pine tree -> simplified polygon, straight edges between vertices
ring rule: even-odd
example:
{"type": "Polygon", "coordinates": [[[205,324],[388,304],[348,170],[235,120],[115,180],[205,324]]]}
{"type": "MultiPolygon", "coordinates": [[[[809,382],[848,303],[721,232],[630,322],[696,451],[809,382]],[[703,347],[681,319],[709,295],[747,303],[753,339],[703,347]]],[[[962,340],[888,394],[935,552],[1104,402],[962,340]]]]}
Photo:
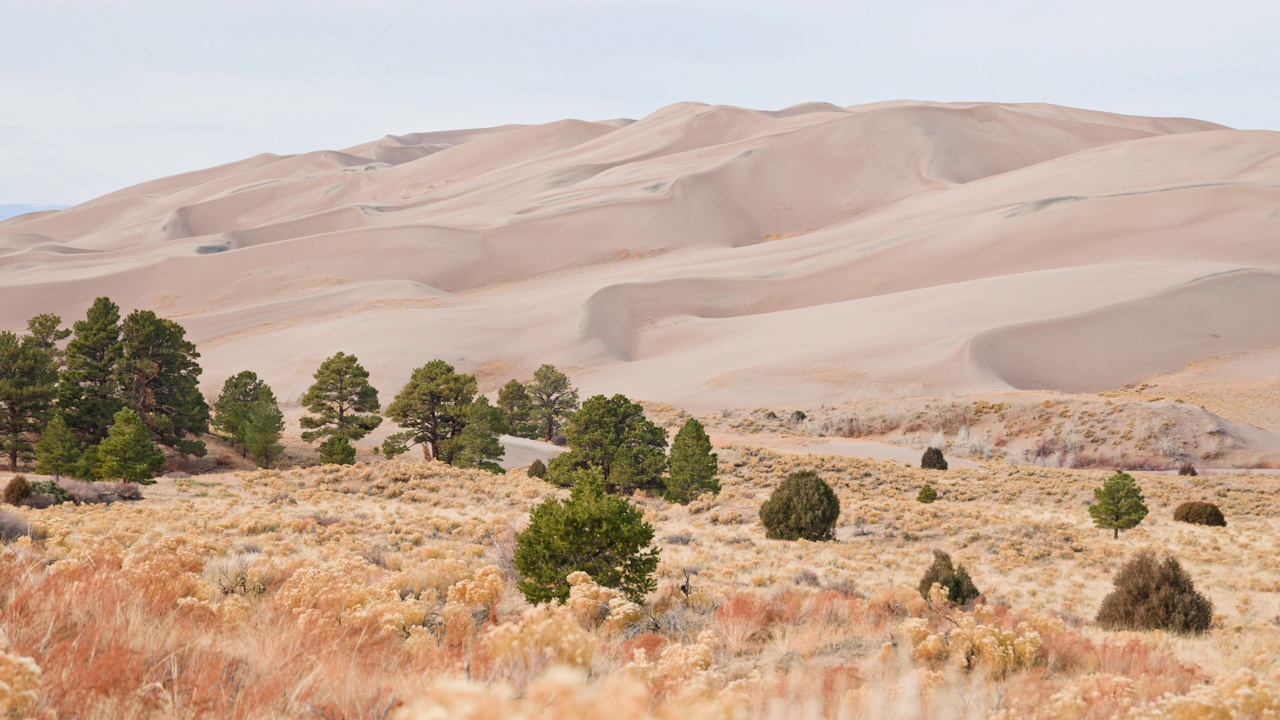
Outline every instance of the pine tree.
{"type": "Polygon", "coordinates": [[[60,316],[46,313],[38,315],[29,319],[27,324],[29,336],[38,348],[48,354],[52,361],[55,368],[60,371],[65,363],[65,352],[58,348],[57,344],[71,335],[71,330],[61,327],[62,321],[60,316]]]}
{"type": "Polygon", "coordinates": [[[792,473],[778,485],[770,496],[761,506],[759,515],[768,539],[824,541],[834,538],[834,529],[840,513],[840,503],[832,488],[814,471],[806,470],[792,473]]]}
{"type": "Polygon", "coordinates": [[[936,490],[930,484],[926,483],[919,492],[916,498],[917,501],[924,504],[929,504],[935,502],[938,496],[936,490]]]}
{"type": "Polygon", "coordinates": [[[233,443],[241,448],[243,456],[248,454],[246,423],[250,410],[258,400],[259,390],[265,385],[254,372],[246,370],[227,378],[218,397],[212,407],[213,414],[211,425],[231,439],[233,443]]]}
{"type": "Polygon", "coordinates": [[[532,417],[545,441],[550,442],[566,419],[578,408],[578,392],[572,386],[568,377],[549,364],[543,364],[534,374],[534,380],[526,387],[532,406],[532,417]]]}
{"type": "Polygon", "coordinates": [[[1128,530],[1138,525],[1148,515],[1148,509],[1144,503],[1144,498],[1133,477],[1119,469],[1099,487],[1094,490],[1095,502],[1089,506],[1088,510],[1097,528],[1112,529],[1117,540],[1119,530],[1128,530]]]}
{"type": "Polygon", "coordinates": [[[368,383],[369,374],[359,363],[355,356],[340,352],[322,362],[314,375],[315,382],[300,399],[300,403],[314,415],[303,416],[300,421],[303,440],[309,442],[341,434],[351,440],[359,440],[381,424],[383,418],[377,414],[380,409],[377,390],[368,383]]]}
{"type": "Polygon", "coordinates": [[[182,455],[202,457],[207,453],[204,443],[194,437],[208,432],[209,408],[199,389],[199,380],[202,370],[198,362],[200,356],[194,344],[185,339],[185,329],[177,322],[159,317],[151,310],[137,310],[124,319],[121,329],[121,354],[116,366],[117,379],[126,405],[135,411],[159,444],[172,448],[182,455]]]}
{"type": "Polygon", "coordinates": [[[143,484],[154,484],[153,476],[163,465],[165,458],[153,441],[151,434],[135,411],[125,408],[116,413],[107,438],[97,446],[95,476],[100,479],[116,479],[143,484]]]}
{"type": "Polygon", "coordinates": [[[19,462],[34,458],[34,444],[51,413],[56,392],[57,372],[53,358],[30,336],[21,339],[11,332],[2,332],[0,336],[0,451],[9,457],[10,470],[16,472],[19,462]]]}
{"type": "Polygon", "coordinates": [[[706,492],[718,494],[720,486],[716,479],[717,467],[717,455],[711,451],[712,446],[703,426],[696,418],[690,418],[678,432],[672,444],[669,462],[670,469],[664,496],[669,502],[686,504],[699,495],[706,492]]]}
{"type": "Polygon", "coordinates": [[[574,471],[585,469],[600,470],[608,490],[629,492],[638,489],[656,489],[662,487],[662,476],[666,468],[666,432],[647,419],[641,406],[618,394],[610,398],[600,395],[589,398],[569,420],[565,429],[570,450],[552,459],[548,467],[548,480],[565,486],[574,471]]]}
{"type": "Polygon", "coordinates": [[[319,451],[321,464],[333,464],[346,465],[355,464],[356,451],[346,436],[341,434],[332,434],[320,446],[319,451]]]}
{"type": "Polygon", "coordinates": [[[284,420],[275,395],[270,387],[264,383],[259,383],[254,401],[249,406],[245,415],[243,427],[245,449],[260,467],[269,467],[273,459],[280,457],[283,447],[280,442],[283,436],[284,420]]]}
{"type": "Polygon", "coordinates": [[[387,416],[405,430],[390,437],[384,445],[384,452],[390,456],[405,451],[414,444],[421,444],[424,458],[434,458],[452,465],[457,451],[457,439],[467,425],[467,411],[477,393],[477,384],[473,375],[457,373],[452,365],[443,360],[436,359],[413,371],[411,378],[387,409],[387,416]]]}
{"type": "Polygon", "coordinates": [[[90,307],[84,320],[75,322],[73,326],[73,336],[66,349],[66,369],[60,380],[58,390],[58,405],[64,414],[65,422],[76,436],[82,447],[98,443],[106,437],[116,413],[123,405],[115,367],[121,355],[119,307],[105,297],[98,297],[90,307]]]}
{"type": "Polygon", "coordinates": [[[513,379],[501,388],[497,397],[496,407],[502,412],[502,433],[518,437],[533,438],[538,437],[539,429],[537,424],[532,418],[533,408],[531,399],[525,386],[517,380],[513,379]]]}
{"type": "Polygon", "coordinates": [[[551,496],[532,509],[528,527],[516,536],[514,564],[521,576],[518,586],[530,603],[568,600],[568,575],[577,571],[587,572],[598,585],[620,589],[636,603],[656,586],[652,576],[659,562],[659,550],[651,547],[654,531],[637,508],[624,498],[605,494],[602,479],[597,470],[575,472],[571,497],[563,502],[551,496]]]}
{"type": "Polygon", "coordinates": [[[490,404],[486,396],[480,395],[467,408],[466,426],[456,439],[456,450],[453,464],[458,467],[475,467],[495,473],[505,472],[498,463],[506,453],[499,439],[499,430],[503,424],[502,413],[500,409],[490,404]]]}
{"type": "Polygon", "coordinates": [[[942,589],[946,591],[949,603],[957,605],[967,605],[982,595],[976,587],[963,564],[956,567],[947,553],[934,549],[934,560],[919,583],[918,590],[923,598],[928,599],[933,584],[939,584],[942,589]]]}
{"type": "Polygon", "coordinates": [[[60,414],[54,414],[52,419],[45,427],[35,445],[36,472],[58,478],[65,474],[74,474],[81,454],[76,440],[60,414]]]}

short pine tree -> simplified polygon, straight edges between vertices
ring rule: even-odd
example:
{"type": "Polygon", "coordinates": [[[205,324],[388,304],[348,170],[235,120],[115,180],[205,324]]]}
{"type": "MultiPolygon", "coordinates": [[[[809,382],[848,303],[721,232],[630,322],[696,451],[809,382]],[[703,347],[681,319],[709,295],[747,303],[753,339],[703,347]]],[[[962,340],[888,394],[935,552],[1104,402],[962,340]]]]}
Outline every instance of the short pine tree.
{"type": "Polygon", "coordinates": [[[319,447],[320,463],[325,464],[349,465],[354,464],[357,452],[345,435],[330,435],[319,447]]]}
{"type": "Polygon", "coordinates": [[[283,436],[284,420],[275,395],[268,385],[261,383],[257,389],[255,398],[246,409],[242,426],[243,436],[246,451],[260,467],[269,467],[272,461],[280,457],[283,450],[280,440],[283,436]]]}
{"type": "Polygon", "coordinates": [[[659,562],[659,550],[651,547],[654,531],[637,508],[624,498],[604,493],[603,480],[597,470],[575,472],[575,482],[569,499],[563,502],[551,496],[531,510],[529,526],[516,536],[514,564],[521,576],[518,586],[530,603],[567,600],[569,594],[568,575],[577,571],[587,572],[599,585],[620,589],[633,601],[639,602],[656,586],[653,576],[659,562]]]}
{"type": "Polygon", "coordinates": [[[10,470],[16,471],[20,462],[30,460],[34,454],[34,443],[52,410],[58,376],[57,368],[51,356],[30,336],[20,337],[10,332],[0,332],[0,452],[8,456],[10,470]]]}
{"type": "Polygon", "coordinates": [[[315,382],[300,399],[300,404],[313,414],[303,416],[300,420],[303,441],[311,442],[340,434],[350,440],[359,440],[382,424],[377,390],[368,383],[369,373],[360,364],[355,356],[339,352],[324,361],[314,374],[315,382]]]}
{"type": "Polygon", "coordinates": [[[823,541],[833,539],[835,525],[840,513],[840,503],[832,488],[813,471],[799,471],[788,476],[762,505],[760,511],[760,518],[766,530],[766,537],[770,539],[823,541]]]}
{"type": "Polygon", "coordinates": [[[487,397],[480,395],[466,409],[466,425],[455,441],[456,447],[453,464],[458,467],[474,467],[498,474],[505,472],[498,462],[505,456],[505,449],[499,439],[500,431],[503,421],[500,409],[490,404],[487,397]]]}
{"type": "Polygon", "coordinates": [[[919,492],[916,498],[919,503],[929,504],[935,502],[938,496],[937,492],[930,484],[926,483],[919,492]]]}
{"type": "Polygon", "coordinates": [[[1112,529],[1116,539],[1120,530],[1128,530],[1138,525],[1148,515],[1148,509],[1145,505],[1143,496],[1133,477],[1118,469],[1102,486],[1094,490],[1095,502],[1089,506],[1088,510],[1097,528],[1112,529]]]}
{"type": "Polygon", "coordinates": [[[526,386],[513,378],[499,390],[496,405],[502,413],[502,432],[512,436],[536,439],[540,437],[538,424],[532,418],[533,408],[526,386]]]}
{"type": "Polygon", "coordinates": [[[686,504],[702,493],[719,493],[720,485],[716,479],[717,467],[717,455],[713,453],[711,443],[701,423],[695,418],[690,418],[678,432],[672,444],[669,461],[669,470],[664,497],[669,502],[686,504]]]}
{"type": "Polygon", "coordinates": [[[935,447],[928,447],[922,456],[920,468],[927,469],[932,469],[944,471],[948,469],[948,464],[941,450],[935,447]]]}
{"type": "Polygon", "coordinates": [[[458,440],[467,425],[469,408],[477,396],[477,382],[473,375],[456,372],[455,368],[444,360],[436,359],[413,371],[410,379],[387,409],[387,416],[404,430],[391,436],[384,444],[384,452],[389,456],[403,452],[413,445],[421,445],[424,458],[433,458],[452,465],[458,449],[458,440]]]}
{"type": "Polygon", "coordinates": [[[36,465],[36,473],[52,475],[56,478],[74,473],[81,454],[74,436],[66,425],[61,414],[56,414],[44,429],[35,445],[36,465]]]}
{"type": "Polygon", "coordinates": [[[536,424],[538,435],[547,442],[551,441],[564,422],[578,407],[578,392],[572,385],[568,377],[549,364],[544,364],[535,371],[533,381],[525,387],[531,406],[531,420],[536,424]]]}
{"type": "Polygon", "coordinates": [[[565,432],[570,450],[554,458],[548,466],[548,481],[565,486],[570,485],[575,471],[589,469],[600,470],[609,491],[629,493],[639,489],[658,489],[662,487],[662,477],[667,467],[667,433],[645,417],[643,407],[620,394],[609,397],[597,395],[588,399],[568,421],[565,432]]]}
{"type": "Polygon", "coordinates": [[[212,407],[213,415],[210,425],[225,435],[242,450],[242,454],[247,456],[246,425],[250,407],[257,401],[259,388],[264,384],[254,372],[246,370],[229,377],[225,380],[220,393],[212,407]]]}
{"type": "Polygon", "coordinates": [[[1171,554],[1159,559],[1150,549],[1138,553],[1123,566],[1115,577],[1113,591],[1104,598],[1097,617],[1098,624],[1105,629],[1142,631],[1159,630],[1190,634],[1203,633],[1210,628],[1213,612],[1213,603],[1194,589],[1194,582],[1171,554]]]}
{"type": "Polygon", "coordinates": [[[957,605],[967,605],[982,595],[973,582],[963,564],[954,567],[950,557],[947,553],[934,549],[934,560],[919,583],[918,591],[927,600],[933,584],[938,583],[947,594],[948,602],[957,605]]]}
{"type": "Polygon", "coordinates": [[[94,476],[100,479],[115,479],[142,484],[155,484],[153,478],[164,462],[164,457],[152,440],[151,435],[136,412],[126,407],[116,413],[114,422],[108,431],[108,437],[97,446],[94,476]]]}
{"type": "Polygon", "coordinates": [[[540,479],[545,478],[547,470],[546,466],[541,459],[535,459],[529,466],[527,470],[527,476],[540,479]]]}

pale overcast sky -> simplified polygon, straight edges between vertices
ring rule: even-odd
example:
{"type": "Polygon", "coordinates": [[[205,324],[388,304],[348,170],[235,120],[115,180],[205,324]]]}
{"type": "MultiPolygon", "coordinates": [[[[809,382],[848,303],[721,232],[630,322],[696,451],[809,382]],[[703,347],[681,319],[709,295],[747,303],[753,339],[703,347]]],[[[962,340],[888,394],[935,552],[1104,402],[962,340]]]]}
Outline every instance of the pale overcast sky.
{"type": "Polygon", "coordinates": [[[1242,128],[1280,129],[1280,0],[892,0],[831,2],[535,0],[483,2],[272,0],[191,2],[0,0],[0,202],[76,203],[133,183],[266,152],[287,153],[345,147],[386,135],[466,126],[643,116],[664,105],[687,100],[771,109],[811,100],[847,105],[890,99],[1039,101],[1138,114],[1196,117],[1242,128]]]}

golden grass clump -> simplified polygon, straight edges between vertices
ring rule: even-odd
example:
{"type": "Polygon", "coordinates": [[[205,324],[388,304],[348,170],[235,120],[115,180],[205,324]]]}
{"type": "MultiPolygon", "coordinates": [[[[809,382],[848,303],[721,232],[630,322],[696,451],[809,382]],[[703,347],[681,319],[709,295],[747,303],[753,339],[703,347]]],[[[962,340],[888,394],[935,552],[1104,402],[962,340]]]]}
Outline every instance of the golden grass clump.
{"type": "Polygon", "coordinates": [[[8,638],[0,628],[0,717],[19,717],[35,702],[40,686],[41,669],[32,658],[23,656],[10,652],[8,638]]]}

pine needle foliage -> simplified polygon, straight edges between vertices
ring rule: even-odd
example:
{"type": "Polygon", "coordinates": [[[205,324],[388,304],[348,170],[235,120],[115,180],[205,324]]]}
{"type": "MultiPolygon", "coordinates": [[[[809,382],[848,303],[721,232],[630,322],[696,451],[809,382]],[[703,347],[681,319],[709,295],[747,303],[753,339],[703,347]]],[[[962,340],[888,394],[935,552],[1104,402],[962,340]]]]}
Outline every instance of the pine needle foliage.
{"type": "Polygon", "coordinates": [[[947,592],[948,601],[952,604],[962,606],[968,605],[981,596],[981,592],[977,588],[963,564],[955,566],[948,554],[939,550],[933,550],[934,560],[919,583],[918,590],[923,598],[928,599],[932,586],[936,583],[947,592]]]}
{"type": "Polygon", "coordinates": [[[142,484],[154,484],[154,476],[164,463],[165,458],[153,441],[151,435],[137,413],[125,407],[116,413],[114,422],[108,431],[108,437],[97,446],[94,476],[99,479],[115,479],[142,484]]]}
{"type": "Polygon", "coordinates": [[[314,375],[315,382],[300,399],[300,403],[313,415],[304,415],[300,420],[303,441],[312,442],[340,434],[351,440],[359,440],[381,424],[380,407],[377,390],[368,383],[369,374],[355,356],[339,352],[322,362],[314,375]]]}
{"type": "Polygon", "coordinates": [[[695,418],[689,418],[673,440],[669,461],[669,476],[666,481],[665,499],[672,503],[686,504],[703,493],[718,494],[721,488],[716,478],[717,468],[717,455],[713,452],[709,438],[702,424],[695,418]]]}
{"type": "Polygon", "coordinates": [[[354,464],[356,456],[356,450],[345,435],[336,434],[328,437],[319,447],[320,463],[325,464],[348,465],[354,464]]]}
{"type": "Polygon", "coordinates": [[[937,491],[930,484],[926,483],[919,492],[916,498],[917,501],[924,504],[930,504],[936,501],[938,496],[937,491]]]}
{"type": "Polygon", "coordinates": [[[588,573],[597,584],[621,590],[633,601],[639,602],[657,586],[652,576],[659,562],[659,549],[651,547],[654,533],[652,526],[645,522],[641,511],[624,498],[604,493],[604,480],[596,469],[574,472],[574,485],[569,499],[562,501],[551,496],[532,509],[528,527],[516,536],[514,564],[521,576],[518,587],[530,603],[568,600],[569,593],[568,575],[579,570],[588,573]]]}
{"type": "Polygon", "coordinates": [[[1142,494],[1133,477],[1118,469],[1102,486],[1094,490],[1095,502],[1089,506],[1088,510],[1096,526],[1100,528],[1113,530],[1114,538],[1118,538],[1119,531],[1131,529],[1141,523],[1149,512],[1142,494]]]}
{"type": "Polygon", "coordinates": [[[928,447],[922,456],[920,468],[927,469],[932,469],[944,471],[948,469],[948,464],[941,450],[935,447],[928,447]]]}
{"type": "Polygon", "coordinates": [[[812,470],[794,472],[782,481],[760,508],[760,518],[766,530],[766,537],[770,539],[825,541],[833,538],[835,525],[840,513],[840,502],[831,487],[812,470]]]}
{"type": "Polygon", "coordinates": [[[52,475],[56,478],[74,473],[81,455],[79,448],[74,436],[63,419],[62,415],[57,413],[41,433],[35,445],[36,473],[52,475]]]}

